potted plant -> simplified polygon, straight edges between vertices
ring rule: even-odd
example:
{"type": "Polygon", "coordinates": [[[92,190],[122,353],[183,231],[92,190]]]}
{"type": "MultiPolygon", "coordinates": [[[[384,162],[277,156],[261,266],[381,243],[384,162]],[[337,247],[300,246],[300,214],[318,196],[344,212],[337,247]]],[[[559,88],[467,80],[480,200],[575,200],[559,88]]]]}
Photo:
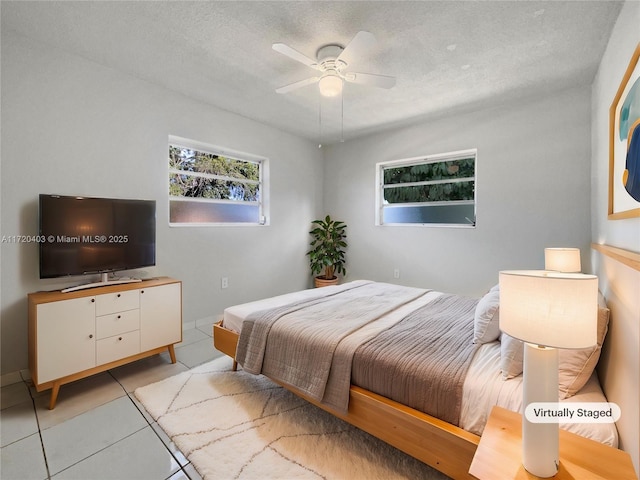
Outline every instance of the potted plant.
{"type": "Polygon", "coordinates": [[[345,231],[347,226],[344,222],[332,220],[328,214],[324,220],[314,220],[311,224],[315,227],[309,232],[313,239],[310,244],[312,248],[307,254],[309,257],[312,274],[316,275],[315,280],[315,287],[337,284],[338,280],[336,274],[340,273],[345,274],[345,254],[344,249],[348,246],[345,241],[346,235],[345,231]]]}

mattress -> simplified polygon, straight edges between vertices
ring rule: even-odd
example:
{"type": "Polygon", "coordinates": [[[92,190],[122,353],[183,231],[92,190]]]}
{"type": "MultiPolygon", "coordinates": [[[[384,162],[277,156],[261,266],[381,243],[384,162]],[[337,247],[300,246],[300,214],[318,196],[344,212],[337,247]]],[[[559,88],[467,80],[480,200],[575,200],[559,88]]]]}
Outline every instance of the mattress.
{"type": "MultiPolygon", "coordinates": [[[[464,382],[459,426],[475,434],[481,435],[491,408],[495,405],[517,412],[522,412],[522,375],[508,380],[503,380],[500,368],[500,341],[495,341],[480,346],[473,358],[464,382]]],[[[347,284],[304,290],[237,305],[225,309],[223,317],[223,326],[227,329],[240,333],[245,318],[256,312],[287,305],[294,302],[310,300],[341,291],[363,281],[355,281],[347,284]]],[[[615,424],[593,423],[586,424],[576,423],[560,423],[561,428],[614,447],[618,446],[618,437],[615,424]]],[[[379,321],[369,325],[365,329],[379,330],[398,321],[415,308],[440,296],[441,292],[430,291],[419,299],[389,313],[379,321]]],[[[599,383],[595,371],[587,384],[575,395],[564,401],[573,402],[607,402],[599,383]]],[[[365,384],[358,386],[370,390],[365,384]]],[[[371,332],[362,331],[363,336],[371,332]]]]}

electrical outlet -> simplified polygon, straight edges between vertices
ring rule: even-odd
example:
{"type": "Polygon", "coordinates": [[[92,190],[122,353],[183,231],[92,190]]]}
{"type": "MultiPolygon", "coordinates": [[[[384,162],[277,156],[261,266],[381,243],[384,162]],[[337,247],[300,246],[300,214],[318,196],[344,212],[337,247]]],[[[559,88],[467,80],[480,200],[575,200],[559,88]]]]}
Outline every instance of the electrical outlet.
{"type": "Polygon", "coordinates": [[[228,288],[229,284],[228,281],[228,277],[222,277],[221,280],[221,288],[224,289],[228,288]]]}
{"type": "Polygon", "coordinates": [[[395,279],[399,279],[400,277],[400,270],[399,268],[395,268],[393,274],[393,275],[395,279]]]}

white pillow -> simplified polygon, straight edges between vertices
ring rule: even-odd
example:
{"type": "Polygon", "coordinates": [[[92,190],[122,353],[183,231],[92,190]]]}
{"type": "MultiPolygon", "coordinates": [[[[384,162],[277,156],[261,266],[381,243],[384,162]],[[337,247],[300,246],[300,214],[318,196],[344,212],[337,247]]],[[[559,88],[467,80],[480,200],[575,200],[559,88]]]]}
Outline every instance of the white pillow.
{"type": "MultiPolygon", "coordinates": [[[[559,395],[561,399],[569,398],[574,395],[584,386],[591,376],[599,358],[601,350],[608,328],[610,312],[600,293],[598,301],[598,313],[597,342],[595,346],[582,349],[558,349],[559,395]]],[[[503,379],[507,380],[521,374],[523,370],[524,343],[502,332],[500,339],[501,343],[501,354],[500,363],[503,379]]]]}
{"type": "Polygon", "coordinates": [[[558,364],[559,362],[559,384],[560,398],[566,399],[574,395],[586,384],[597,364],[608,328],[610,313],[601,294],[599,294],[598,305],[597,345],[583,349],[572,350],[568,349],[559,349],[558,364]]]}
{"type": "Polygon", "coordinates": [[[476,308],[474,318],[474,334],[473,343],[483,344],[497,340],[500,336],[499,319],[499,303],[500,299],[499,292],[499,286],[496,285],[486,294],[479,301],[476,308]]]}
{"type": "Polygon", "coordinates": [[[522,374],[523,368],[524,343],[521,341],[510,336],[503,332],[502,333],[500,338],[501,344],[501,349],[500,366],[502,373],[504,381],[522,374]]]}

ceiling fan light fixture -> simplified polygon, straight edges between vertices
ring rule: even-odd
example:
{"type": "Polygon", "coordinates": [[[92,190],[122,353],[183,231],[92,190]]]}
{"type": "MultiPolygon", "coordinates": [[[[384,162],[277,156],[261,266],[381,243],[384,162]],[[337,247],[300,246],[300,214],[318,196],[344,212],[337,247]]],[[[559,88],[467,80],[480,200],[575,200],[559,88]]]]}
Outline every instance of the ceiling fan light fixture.
{"type": "Polygon", "coordinates": [[[329,97],[334,97],[339,95],[342,91],[343,85],[343,80],[337,75],[333,74],[329,74],[322,77],[318,82],[319,90],[322,96],[329,97]]]}

